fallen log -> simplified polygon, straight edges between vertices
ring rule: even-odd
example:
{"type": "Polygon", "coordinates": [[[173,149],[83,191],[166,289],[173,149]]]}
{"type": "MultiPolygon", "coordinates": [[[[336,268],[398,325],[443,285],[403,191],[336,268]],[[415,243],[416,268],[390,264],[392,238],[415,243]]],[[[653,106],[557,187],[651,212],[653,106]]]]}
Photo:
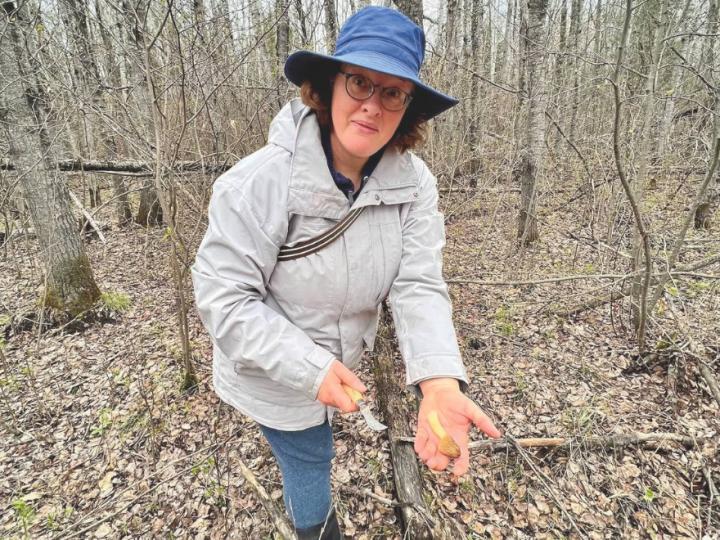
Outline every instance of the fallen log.
{"type": "MultiPolygon", "coordinates": [[[[54,167],[63,172],[87,172],[110,173],[125,173],[133,175],[154,176],[155,163],[136,161],[64,160],[54,163],[54,167]]],[[[219,174],[229,169],[234,163],[206,163],[194,161],[178,161],[173,164],[172,170],[176,173],[185,173],[194,172],[208,174],[219,174]]],[[[16,171],[15,165],[8,160],[0,160],[0,170],[16,171]]]]}
{"type": "Polygon", "coordinates": [[[452,538],[452,534],[439,517],[431,512],[423,500],[423,484],[416,456],[412,447],[401,442],[399,438],[409,438],[412,433],[409,419],[415,416],[403,395],[403,386],[395,375],[393,333],[392,320],[387,305],[383,304],[380,324],[376,344],[376,352],[371,356],[373,373],[377,391],[377,402],[388,428],[393,476],[398,504],[403,527],[403,537],[420,540],[437,538],[452,538]]]}
{"type": "MultiPolygon", "coordinates": [[[[522,448],[616,448],[625,446],[658,443],[663,442],[676,442],[687,448],[695,448],[697,440],[693,438],[673,433],[661,433],[644,433],[620,434],[603,437],[532,438],[525,438],[510,440],[508,438],[471,441],[468,446],[470,450],[477,450],[504,451],[514,449],[516,445],[522,448]]],[[[408,444],[415,442],[413,437],[398,437],[396,441],[408,444]]]]}

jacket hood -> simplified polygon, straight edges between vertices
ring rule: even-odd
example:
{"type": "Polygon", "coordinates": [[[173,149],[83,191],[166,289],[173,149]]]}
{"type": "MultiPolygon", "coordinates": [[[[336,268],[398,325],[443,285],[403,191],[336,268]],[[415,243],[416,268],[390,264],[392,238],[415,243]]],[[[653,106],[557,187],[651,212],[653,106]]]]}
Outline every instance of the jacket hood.
{"type": "MultiPolygon", "coordinates": [[[[292,154],[292,164],[290,178],[290,191],[291,195],[289,203],[291,212],[300,212],[300,208],[293,203],[296,196],[305,199],[299,206],[312,207],[311,211],[327,217],[338,219],[348,212],[348,200],[336,186],[328,168],[325,154],[322,147],[320,127],[311,109],[304,105],[300,99],[296,98],[288,102],[272,121],[269,132],[269,142],[285,149],[292,154]]],[[[416,189],[419,184],[419,171],[412,161],[421,161],[409,152],[401,152],[392,148],[387,148],[378,164],[368,180],[363,190],[365,202],[359,200],[353,207],[366,204],[376,204],[383,200],[380,196],[376,197],[374,193],[401,188],[416,189]]]]}
{"type": "Polygon", "coordinates": [[[286,103],[271,122],[269,130],[269,143],[276,145],[294,153],[296,133],[303,117],[307,116],[312,111],[307,107],[298,99],[293,99],[286,103]]]}

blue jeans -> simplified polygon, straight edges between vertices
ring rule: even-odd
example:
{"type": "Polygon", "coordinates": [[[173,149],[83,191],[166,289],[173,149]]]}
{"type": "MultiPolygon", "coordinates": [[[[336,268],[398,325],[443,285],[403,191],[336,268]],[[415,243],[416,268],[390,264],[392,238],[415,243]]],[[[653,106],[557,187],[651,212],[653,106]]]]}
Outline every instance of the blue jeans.
{"type": "Polygon", "coordinates": [[[260,425],[261,430],[271,447],[282,474],[284,500],[287,512],[296,528],[303,529],[323,523],[332,509],[331,492],[331,461],[335,455],[331,425],[326,420],[324,424],[299,431],[283,431],[260,425]]]}

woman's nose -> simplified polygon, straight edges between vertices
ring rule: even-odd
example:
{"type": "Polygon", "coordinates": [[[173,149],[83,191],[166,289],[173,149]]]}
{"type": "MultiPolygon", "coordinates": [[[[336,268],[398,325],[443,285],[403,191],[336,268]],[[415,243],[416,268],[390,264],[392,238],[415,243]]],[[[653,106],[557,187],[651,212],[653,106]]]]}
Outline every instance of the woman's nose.
{"type": "Polygon", "coordinates": [[[369,98],[365,99],[362,103],[362,107],[363,111],[373,115],[378,115],[382,110],[381,98],[380,93],[376,91],[369,98]]]}

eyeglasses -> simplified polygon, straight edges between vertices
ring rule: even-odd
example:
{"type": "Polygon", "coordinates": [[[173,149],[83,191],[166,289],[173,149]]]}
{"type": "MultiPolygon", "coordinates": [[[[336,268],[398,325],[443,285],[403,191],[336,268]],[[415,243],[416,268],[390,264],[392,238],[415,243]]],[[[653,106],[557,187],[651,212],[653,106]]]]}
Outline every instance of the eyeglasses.
{"type": "Polygon", "coordinates": [[[385,87],[374,84],[370,79],[365,76],[360,74],[348,73],[340,71],[340,73],[346,77],[345,86],[346,90],[349,96],[355,100],[362,101],[368,99],[374,94],[376,89],[381,89],[380,96],[382,106],[389,111],[394,112],[404,109],[411,101],[412,95],[396,87],[385,87]]]}

